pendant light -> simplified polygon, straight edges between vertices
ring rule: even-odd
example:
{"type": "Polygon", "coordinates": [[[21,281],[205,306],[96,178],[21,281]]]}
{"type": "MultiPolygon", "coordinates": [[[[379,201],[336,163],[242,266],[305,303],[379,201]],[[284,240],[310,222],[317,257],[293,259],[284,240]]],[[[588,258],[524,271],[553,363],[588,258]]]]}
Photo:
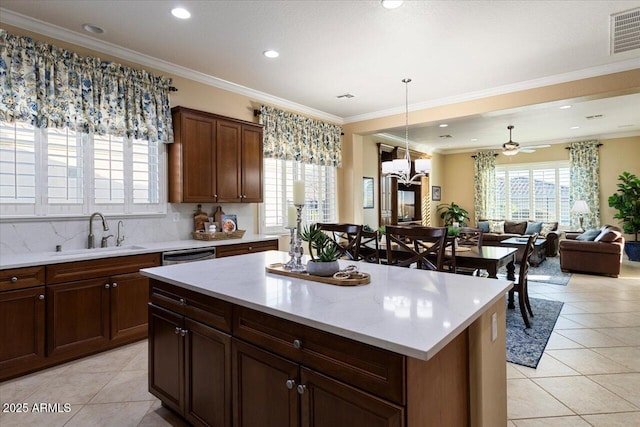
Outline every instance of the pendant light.
{"type": "Polygon", "coordinates": [[[417,179],[429,173],[431,169],[431,163],[430,159],[417,159],[414,163],[416,174],[411,177],[411,163],[409,151],[409,140],[408,135],[409,131],[408,116],[408,85],[411,81],[410,77],[402,80],[405,85],[405,156],[401,159],[395,159],[391,161],[382,162],[382,175],[397,179],[400,184],[411,185],[417,179]]]}
{"type": "Polygon", "coordinates": [[[509,130],[509,141],[503,144],[503,154],[509,156],[515,155],[519,153],[520,147],[519,143],[515,142],[512,141],[512,129],[514,129],[514,125],[510,125],[506,128],[509,130]]]}

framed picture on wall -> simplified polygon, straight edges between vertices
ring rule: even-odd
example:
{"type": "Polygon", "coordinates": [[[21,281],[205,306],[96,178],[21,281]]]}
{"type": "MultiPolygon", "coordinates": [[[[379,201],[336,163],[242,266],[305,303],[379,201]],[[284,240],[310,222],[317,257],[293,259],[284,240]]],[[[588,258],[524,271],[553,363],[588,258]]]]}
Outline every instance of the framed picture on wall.
{"type": "Polygon", "coordinates": [[[363,177],[363,209],[370,209],[374,208],[374,181],[373,177],[363,177]]]}
{"type": "Polygon", "coordinates": [[[432,186],[432,201],[441,201],[441,186],[432,186]]]}

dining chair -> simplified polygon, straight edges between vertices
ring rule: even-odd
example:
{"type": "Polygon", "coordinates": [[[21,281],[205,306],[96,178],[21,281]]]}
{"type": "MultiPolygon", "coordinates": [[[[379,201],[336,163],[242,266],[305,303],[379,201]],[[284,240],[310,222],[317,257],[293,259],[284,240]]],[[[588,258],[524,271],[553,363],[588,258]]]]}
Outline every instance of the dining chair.
{"type": "Polygon", "coordinates": [[[359,251],[361,246],[361,240],[362,226],[353,224],[341,223],[318,223],[318,228],[326,233],[336,247],[341,257],[345,257],[351,260],[356,261],[360,259],[359,251]]]}
{"type": "Polygon", "coordinates": [[[449,271],[457,274],[472,275],[478,275],[478,269],[473,268],[461,267],[456,267],[456,251],[466,247],[475,247],[482,248],[483,234],[482,229],[471,227],[460,227],[457,239],[452,239],[448,238],[446,246],[444,265],[449,267],[449,271]]]}
{"type": "Polygon", "coordinates": [[[392,226],[387,225],[385,228],[386,238],[386,245],[387,263],[394,266],[409,267],[415,263],[420,268],[424,269],[442,271],[443,267],[443,258],[445,247],[445,241],[448,230],[444,227],[414,227],[392,226]]]}
{"type": "Polygon", "coordinates": [[[530,265],[530,260],[538,234],[534,233],[529,237],[525,247],[522,259],[520,262],[520,269],[517,281],[509,292],[511,294],[517,291],[520,310],[525,324],[526,328],[530,328],[530,322],[527,313],[532,317],[534,317],[529,300],[528,293],[528,272],[530,265]]]}
{"type": "Polygon", "coordinates": [[[360,260],[367,262],[380,264],[380,254],[379,235],[377,231],[369,231],[362,229],[361,234],[361,240],[359,250],[359,254],[360,260]]]}

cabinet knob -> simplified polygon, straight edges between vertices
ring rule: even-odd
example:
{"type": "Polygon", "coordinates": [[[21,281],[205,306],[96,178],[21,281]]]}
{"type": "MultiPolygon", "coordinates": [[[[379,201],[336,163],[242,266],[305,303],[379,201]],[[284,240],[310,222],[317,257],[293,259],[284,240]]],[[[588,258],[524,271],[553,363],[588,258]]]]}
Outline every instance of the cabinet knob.
{"type": "Polygon", "coordinates": [[[214,198],[216,198],[217,200],[218,196],[217,194],[216,194],[214,194],[214,198]]]}
{"type": "Polygon", "coordinates": [[[295,380],[290,379],[286,381],[286,387],[290,390],[292,390],[295,386],[295,380]]]}
{"type": "Polygon", "coordinates": [[[181,298],[180,299],[179,301],[181,305],[185,305],[185,299],[181,298]]]}
{"type": "Polygon", "coordinates": [[[116,288],[118,286],[117,282],[113,282],[112,285],[113,288],[116,288]]]}
{"type": "Polygon", "coordinates": [[[297,389],[298,394],[303,395],[306,390],[306,386],[304,385],[299,385],[298,384],[297,389]]]}
{"type": "Polygon", "coordinates": [[[248,248],[249,251],[252,251],[253,249],[252,245],[251,247],[250,245],[248,248]]]}
{"type": "Polygon", "coordinates": [[[298,339],[296,339],[293,341],[293,345],[295,349],[300,349],[302,346],[302,341],[298,339]]]}
{"type": "Polygon", "coordinates": [[[13,284],[14,283],[18,281],[18,277],[16,276],[12,276],[10,280],[13,284]]]}
{"type": "Polygon", "coordinates": [[[44,300],[45,298],[46,297],[42,294],[41,293],[38,297],[39,300],[44,300]]]}
{"type": "Polygon", "coordinates": [[[108,289],[110,288],[110,284],[108,282],[106,285],[105,283],[105,288],[108,289]]]}
{"type": "Polygon", "coordinates": [[[183,329],[181,329],[180,334],[180,335],[184,337],[188,332],[187,330],[183,329]]]}
{"type": "Polygon", "coordinates": [[[180,334],[181,330],[181,328],[179,327],[175,327],[174,333],[176,334],[180,334]]]}

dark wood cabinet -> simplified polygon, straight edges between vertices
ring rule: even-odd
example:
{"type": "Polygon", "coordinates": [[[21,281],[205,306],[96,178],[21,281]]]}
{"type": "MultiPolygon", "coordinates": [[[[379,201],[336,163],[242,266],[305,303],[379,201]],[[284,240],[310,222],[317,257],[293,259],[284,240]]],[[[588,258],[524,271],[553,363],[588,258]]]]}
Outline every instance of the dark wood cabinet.
{"type": "Polygon", "coordinates": [[[262,179],[263,175],[262,152],[262,125],[181,107],[172,108],[174,129],[174,143],[169,145],[169,201],[174,203],[185,202],[262,202],[262,179]]]}
{"type": "Polygon", "coordinates": [[[124,340],[143,337],[147,335],[147,325],[148,319],[147,312],[149,279],[138,273],[128,273],[130,274],[115,275],[110,278],[111,285],[110,298],[110,340],[124,340]]]}
{"type": "Polygon", "coordinates": [[[261,252],[271,250],[278,250],[279,245],[277,240],[271,240],[267,241],[224,245],[217,246],[216,256],[217,258],[261,252]]]}
{"type": "Polygon", "coordinates": [[[4,292],[0,292],[0,344],[0,379],[4,378],[18,372],[25,366],[40,363],[45,357],[45,286],[38,286],[25,289],[4,292]]]}

